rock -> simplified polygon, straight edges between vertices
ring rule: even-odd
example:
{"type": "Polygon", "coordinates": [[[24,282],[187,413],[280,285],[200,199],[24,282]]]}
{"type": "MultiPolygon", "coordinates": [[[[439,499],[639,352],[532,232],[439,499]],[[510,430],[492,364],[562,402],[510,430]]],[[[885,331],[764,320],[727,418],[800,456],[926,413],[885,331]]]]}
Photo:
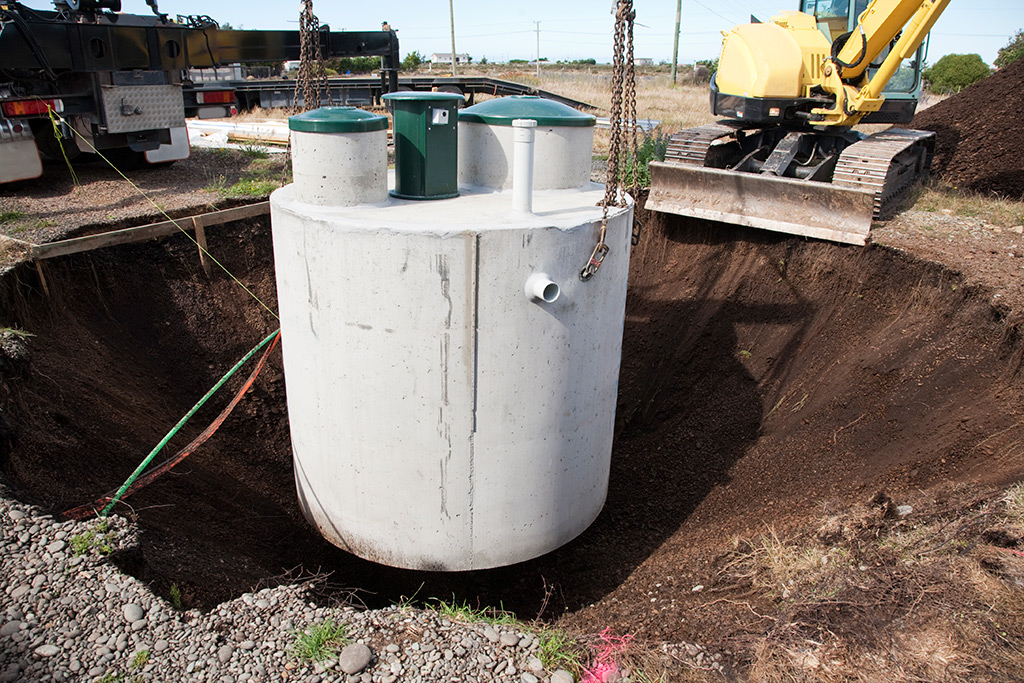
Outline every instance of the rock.
{"type": "Polygon", "coordinates": [[[520,641],[520,637],[513,633],[505,632],[500,635],[499,640],[500,644],[507,647],[513,647],[517,645],[520,641]]]}
{"type": "Polygon", "coordinates": [[[0,636],[9,636],[15,633],[20,630],[21,626],[21,622],[16,620],[7,623],[2,627],[0,627],[0,636]]]}
{"type": "Polygon", "coordinates": [[[18,521],[23,519],[27,516],[23,511],[17,510],[12,510],[7,514],[11,520],[18,521]]]}
{"type": "Polygon", "coordinates": [[[900,505],[895,508],[895,512],[898,518],[904,518],[910,515],[913,511],[912,506],[908,505],[900,505]]]}
{"type": "Polygon", "coordinates": [[[44,644],[34,649],[34,653],[42,657],[52,657],[60,652],[60,648],[51,644],[44,644]]]}
{"type": "Polygon", "coordinates": [[[544,666],[540,659],[535,656],[530,656],[527,661],[527,668],[533,673],[539,675],[544,671],[544,666]]]}
{"type": "Polygon", "coordinates": [[[234,651],[234,647],[230,645],[224,645],[219,648],[217,652],[217,656],[218,660],[222,663],[226,663],[230,660],[232,656],[234,651]]]}
{"type": "Polygon", "coordinates": [[[531,673],[527,672],[523,672],[520,677],[521,683],[539,683],[539,679],[531,673]]]}
{"type": "Polygon", "coordinates": [[[238,647],[243,650],[252,650],[255,646],[255,642],[252,640],[245,640],[240,643],[238,647]]]}
{"type": "Polygon", "coordinates": [[[123,616],[127,622],[132,623],[145,618],[145,612],[139,605],[132,603],[124,604],[123,611],[123,616]]]}
{"type": "Polygon", "coordinates": [[[339,668],[345,673],[351,675],[362,672],[370,663],[373,657],[373,654],[369,647],[361,643],[354,643],[345,647],[340,654],[338,660],[339,668]]]}
{"type": "Polygon", "coordinates": [[[66,543],[62,540],[57,540],[46,546],[47,553],[54,554],[62,551],[66,547],[66,543]]]}
{"type": "Polygon", "coordinates": [[[483,629],[483,636],[491,643],[499,643],[500,637],[496,630],[495,630],[489,626],[483,629]]]}
{"type": "Polygon", "coordinates": [[[552,673],[550,680],[550,683],[574,683],[575,679],[571,673],[563,669],[559,669],[552,673]]]}
{"type": "MultiPolygon", "coordinates": [[[[1024,226],[1020,225],[1019,225],[1009,228],[1010,232],[1011,231],[1018,234],[1024,234],[1024,226]]],[[[13,510],[12,512],[12,516],[14,514],[13,510]]]]}
{"type": "Polygon", "coordinates": [[[154,643],[153,650],[157,652],[163,651],[167,649],[169,645],[168,641],[165,639],[159,639],[154,643]]]}

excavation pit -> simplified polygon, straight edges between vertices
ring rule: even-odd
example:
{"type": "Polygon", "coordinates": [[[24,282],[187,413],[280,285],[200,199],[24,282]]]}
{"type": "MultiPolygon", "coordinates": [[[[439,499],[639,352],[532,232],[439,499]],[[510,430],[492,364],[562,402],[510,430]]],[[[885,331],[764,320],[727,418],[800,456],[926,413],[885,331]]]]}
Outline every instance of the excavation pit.
{"type": "MultiPolygon", "coordinates": [[[[392,604],[407,596],[451,598],[474,605],[500,605],[526,619],[540,615],[594,632],[606,628],[677,642],[708,626],[686,616],[693,587],[707,579],[707,568],[737,534],[797,527],[822,509],[867,501],[880,488],[895,496],[944,496],[957,487],[996,487],[1018,479],[1022,472],[1021,334],[980,288],[969,286],[959,274],[886,247],[839,247],[650,213],[632,259],[609,499],[595,524],[571,544],[535,560],[503,569],[451,574],[394,570],[352,557],[328,544],[305,522],[296,502],[280,356],[276,354],[234,413],[200,451],[117,508],[140,525],[139,544],[111,559],[166,597],[174,584],[188,605],[207,609],[254,588],[313,573],[329,573],[335,596],[353,595],[370,607],[392,604]]],[[[272,316],[223,273],[204,274],[191,242],[179,235],[158,242],[116,247],[49,261],[44,265],[51,296],[44,297],[34,268],[25,265],[3,275],[0,325],[26,330],[29,359],[5,357],[0,453],[4,478],[20,498],[58,513],[96,498],[120,484],[163,435],[235,361],[277,326],[272,316]]],[[[271,310],[276,309],[269,219],[261,217],[208,230],[210,251],[271,310]]],[[[240,378],[195,417],[170,450],[197,435],[225,404],[240,378]]]]}

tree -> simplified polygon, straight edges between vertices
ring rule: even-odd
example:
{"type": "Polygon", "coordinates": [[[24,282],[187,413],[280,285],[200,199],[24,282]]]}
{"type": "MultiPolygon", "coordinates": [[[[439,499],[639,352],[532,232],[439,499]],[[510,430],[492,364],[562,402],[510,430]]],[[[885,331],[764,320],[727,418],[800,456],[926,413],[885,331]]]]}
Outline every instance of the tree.
{"type": "Polygon", "coordinates": [[[989,75],[990,69],[978,54],[948,54],[939,59],[934,66],[926,70],[923,75],[930,84],[930,89],[934,92],[957,92],[989,75]]]}
{"type": "Polygon", "coordinates": [[[424,62],[423,55],[417,51],[414,51],[407,54],[405,58],[402,60],[400,68],[403,70],[413,70],[415,69],[424,62]]]}
{"type": "Polygon", "coordinates": [[[1023,57],[1024,57],[1024,30],[1018,30],[1015,36],[1011,39],[1007,45],[1000,49],[994,63],[997,68],[1003,68],[1023,57]]]}

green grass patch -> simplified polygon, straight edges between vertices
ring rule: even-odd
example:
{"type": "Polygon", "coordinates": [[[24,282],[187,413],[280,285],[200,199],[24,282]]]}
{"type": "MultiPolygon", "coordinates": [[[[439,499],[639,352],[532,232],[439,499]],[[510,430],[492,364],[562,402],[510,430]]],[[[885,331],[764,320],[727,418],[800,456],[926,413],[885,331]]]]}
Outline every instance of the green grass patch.
{"type": "Polygon", "coordinates": [[[467,623],[482,623],[508,625],[519,625],[520,623],[514,614],[505,610],[501,607],[472,607],[466,602],[458,603],[454,598],[450,603],[433,597],[428,603],[427,609],[431,609],[450,621],[457,621],[467,623]]]}
{"type": "Polygon", "coordinates": [[[536,634],[537,640],[539,646],[537,655],[547,671],[552,671],[561,668],[576,674],[582,671],[586,658],[586,648],[572,636],[562,629],[545,629],[536,634]]]}
{"type": "Polygon", "coordinates": [[[169,588],[169,595],[172,606],[177,610],[181,610],[183,607],[182,593],[179,587],[176,583],[172,583],[169,588]]]}
{"type": "Polygon", "coordinates": [[[292,655],[301,662],[319,662],[336,655],[351,641],[347,636],[347,627],[342,624],[337,624],[330,618],[322,622],[311,626],[306,629],[295,634],[295,640],[291,648],[292,655]]]}
{"type": "Polygon", "coordinates": [[[8,210],[6,211],[0,211],[0,224],[4,224],[18,222],[24,219],[27,215],[23,212],[18,210],[8,210]]]}
{"type": "Polygon", "coordinates": [[[102,519],[86,532],[73,536],[70,540],[70,546],[75,555],[97,554],[105,556],[113,553],[114,534],[109,529],[108,520],[102,519]]]}
{"type": "Polygon", "coordinates": [[[279,181],[255,179],[241,179],[233,185],[224,190],[225,197],[234,198],[252,198],[265,197],[282,185],[279,181]]]}

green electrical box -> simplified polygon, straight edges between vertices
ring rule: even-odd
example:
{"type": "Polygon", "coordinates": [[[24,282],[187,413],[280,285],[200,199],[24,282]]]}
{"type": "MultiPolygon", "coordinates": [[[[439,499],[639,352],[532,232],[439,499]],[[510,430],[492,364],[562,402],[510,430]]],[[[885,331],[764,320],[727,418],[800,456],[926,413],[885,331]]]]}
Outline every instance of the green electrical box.
{"type": "Polygon", "coordinates": [[[409,91],[385,94],[382,98],[392,106],[395,153],[396,183],[391,195],[399,198],[421,200],[452,198],[458,196],[457,177],[458,144],[457,117],[458,104],[464,101],[463,95],[454,93],[409,91]]]}

